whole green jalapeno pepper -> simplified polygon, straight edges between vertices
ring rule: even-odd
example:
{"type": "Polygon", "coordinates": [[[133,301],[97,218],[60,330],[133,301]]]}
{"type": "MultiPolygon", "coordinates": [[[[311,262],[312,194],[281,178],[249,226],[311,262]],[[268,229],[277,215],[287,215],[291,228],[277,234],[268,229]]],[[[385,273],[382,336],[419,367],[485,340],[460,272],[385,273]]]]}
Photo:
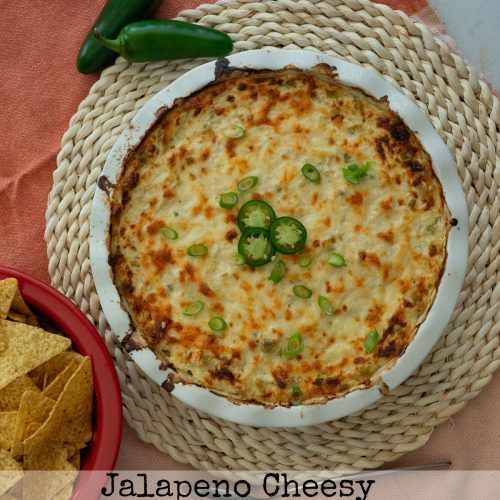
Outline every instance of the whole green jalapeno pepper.
{"type": "Polygon", "coordinates": [[[94,36],[94,30],[97,29],[103,36],[113,38],[117,36],[122,28],[128,23],[144,19],[152,15],[162,1],[160,0],[108,0],[99,15],[93,26],[87,35],[80,49],[77,59],[77,68],[80,73],[86,74],[95,72],[102,69],[111,63],[116,57],[116,53],[102,45],[94,36]]]}
{"type": "Polygon", "coordinates": [[[233,47],[231,38],[226,34],[220,31],[198,25],[172,20],[145,20],[129,24],[122,29],[116,39],[112,40],[104,36],[97,27],[95,34],[96,39],[106,47],[117,52],[130,62],[142,62],[200,57],[223,56],[229,54],[233,47]]]}

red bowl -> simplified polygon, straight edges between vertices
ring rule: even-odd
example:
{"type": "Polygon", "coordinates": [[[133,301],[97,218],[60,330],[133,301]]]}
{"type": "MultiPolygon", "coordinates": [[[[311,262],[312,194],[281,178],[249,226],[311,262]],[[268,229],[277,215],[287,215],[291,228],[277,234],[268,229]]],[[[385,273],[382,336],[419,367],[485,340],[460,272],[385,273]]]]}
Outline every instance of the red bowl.
{"type": "MultiPolygon", "coordinates": [[[[86,471],[109,471],[114,468],[120,446],[122,427],[122,405],[120,388],[114,365],[105,345],[97,331],[84,314],[68,299],[58,291],[38,280],[18,271],[0,266],[0,279],[11,277],[17,278],[23,298],[28,304],[51,321],[72,341],[78,352],[91,358],[93,370],[94,392],[94,419],[93,438],[82,454],[81,470],[86,471]]],[[[84,473],[79,475],[73,491],[73,499],[83,500],[99,498],[101,489],[106,483],[106,474],[84,473]]]]}

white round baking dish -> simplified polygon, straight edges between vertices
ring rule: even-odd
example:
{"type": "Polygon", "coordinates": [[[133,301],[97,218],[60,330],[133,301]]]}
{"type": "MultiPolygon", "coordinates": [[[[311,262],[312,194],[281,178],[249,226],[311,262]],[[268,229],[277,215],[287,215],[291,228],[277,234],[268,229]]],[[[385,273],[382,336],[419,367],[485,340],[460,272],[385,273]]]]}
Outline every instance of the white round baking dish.
{"type": "MultiPolygon", "coordinates": [[[[188,405],[212,415],[245,425],[273,427],[290,427],[312,425],[337,419],[356,412],[377,401],[384,392],[394,389],[416,370],[442,334],[453,312],[465,276],[468,245],[468,216],[467,205],[455,164],[446,146],[425,115],[413,102],[371,70],[318,52],[299,50],[261,49],[236,54],[227,58],[231,67],[278,70],[290,65],[309,70],[318,64],[325,63],[336,68],[338,78],[342,83],[358,87],[377,98],[387,96],[390,106],[417,135],[432,159],[434,170],[442,185],[446,202],[452,216],[458,222],[449,230],[446,266],[432,307],[403,355],[379,375],[379,379],[372,387],[355,389],[342,397],[330,400],[322,404],[270,408],[255,404],[235,403],[206,389],[193,385],[178,383],[173,387],[172,394],[188,405]]],[[[105,189],[97,189],[93,201],[90,232],[90,256],[94,281],[104,313],[115,335],[122,341],[131,333],[131,321],[127,312],[122,308],[118,292],[113,282],[108,259],[110,208],[109,200],[128,152],[137,146],[157,118],[158,111],[172,105],[175,99],[188,96],[216,79],[216,60],[198,67],[186,73],[150,99],[138,113],[113,146],[102,172],[106,183],[105,189]]],[[[160,361],[149,347],[129,350],[130,356],[147,375],[159,384],[167,382],[171,370],[160,369],[160,361]]]]}

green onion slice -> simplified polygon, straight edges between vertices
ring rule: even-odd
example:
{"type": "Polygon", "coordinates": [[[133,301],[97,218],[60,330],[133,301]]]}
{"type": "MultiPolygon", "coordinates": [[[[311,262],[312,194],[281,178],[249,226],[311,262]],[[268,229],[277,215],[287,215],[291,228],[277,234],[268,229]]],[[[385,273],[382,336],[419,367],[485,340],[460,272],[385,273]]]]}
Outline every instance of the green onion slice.
{"type": "Polygon", "coordinates": [[[208,247],[202,244],[194,244],[187,248],[187,254],[191,256],[196,257],[205,255],[208,251],[208,247]]]}
{"type": "Polygon", "coordinates": [[[203,302],[198,300],[193,302],[189,304],[183,312],[183,315],[188,316],[193,316],[198,314],[202,311],[204,307],[204,303],[203,302]]]}
{"type": "Polygon", "coordinates": [[[276,263],[268,279],[269,280],[273,281],[274,283],[278,283],[282,280],[285,275],[286,269],[285,263],[280,259],[276,263]]]}
{"type": "Polygon", "coordinates": [[[312,290],[307,287],[303,285],[295,285],[293,288],[293,292],[297,297],[307,299],[311,297],[312,295],[312,290]]]}
{"type": "Polygon", "coordinates": [[[302,173],[307,180],[314,183],[319,183],[321,178],[320,174],[316,167],[314,165],[310,164],[304,164],[301,170],[302,173]]]}
{"type": "Polygon", "coordinates": [[[218,332],[223,330],[227,328],[227,324],[223,318],[218,316],[214,316],[209,320],[208,325],[211,329],[218,332]]]}
{"type": "Polygon", "coordinates": [[[377,344],[379,340],[379,335],[378,331],[375,329],[369,333],[365,339],[364,343],[364,347],[367,353],[371,353],[374,351],[377,344]]]}
{"type": "Polygon", "coordinates": [[[276,218],[273,208],[266,202],[262,200],[250,200],[243,204],[238,214],[238,226],[242,232],[251,227],[259,227],[268,229],[276,218]]]}
{"type": "Polygon", "coordinates": [[[253,266],[260,266],[269,262],[275,254],[275,250],[272,245],[269,239],[269,234],[266,228],[249,228],[244,232],[239,241],[238,246],[238,253],[244,256],[246,264],[253,266]]]}
{"type": "Polygon", "coordinates": [[[242,255],[238,253],[234,255],[234,260],[236,265],[240,266],[245,264],[245,257],[242,255]]]}
{"type": "Polygon", "coordinates": [[[300,388],[296,386],[294,386],[291,391],[290,398],[291,403],[293,406],[297,406],[301,404],[302,402],[302,392],[300,388]]]}
{"type": "Polygon", "coordinates": [[[288,338],[288,342],[287,346],[284,350],[283,353],[285,356],[290,358],[299,355],[303,350],[303,340],[302,336],[300,332],[296,332],[288,338]]]}
{"type": "Polygon", "coordinates": [[[243,178],[239,181],[238,186],[238,190],[241,192],[246,191],[254,187],[257,183],[259,178],[256,176],[251,176],[243,178]]]}
{"type": "Polygon", "coordinates": [[[313,255],[309,253],[305,253],[299,256],[299,266],[302,268],[306,268],[310,266],[313,260],[313,255]]]}
{"type": "Polygon", "coordinates": [[[342,267],[345,265],[345,261],[344,257],[340,254],[335,252],[330,252],[329,255],[328,259],[328,263],[334,267],[342,267]]]}
{"type": "Polygon", "coordinates": [[[318,298],[318,304],[323,313],[327,316],[333,316],[334,314],[334,310],[332,305],[328,298],[324,296],[320,295],[318,298]]]}
{"type": "Polygon", "coordinates": [[[178,238],[178,233],[172,228],[168,226],[166,226],[159,229],[159,234],[160,234],[167,239],[172,240],[174,240],[178,238]]]}
{"type": "Polygon", "coordinates": [[[283,254],[295,254],[304,248],[307,237],[307,233],[306,229],[301,222],[291,217],[279,217],[274,221],[269,230],[271,241],[277,251],[283,254]]]}
{"type": "Polygon", "coordinates": [[[238,197],[237,193],[232,192],[228,192],[226,193],[222,193],[220,196],[219,204],[221,208],[231,208],[235,206],[238,202],[238,197]]]}
{"type": "Polygon", "coordinates": [[[347,165],[347,168],[343,168],[343,175],[345,180],[352,184],[359,184],[361,179],[367,176],[369,171],[373,165],[373,161],[368,161],[360,165],[356,164],[347,165]]]}
{"type": "Polygon", "coordinates": [[[222,131],[225,137],[234,139],[241,138],[245,135],[245,129],[239,125],[235,124],[232,124],[222,131]]]}

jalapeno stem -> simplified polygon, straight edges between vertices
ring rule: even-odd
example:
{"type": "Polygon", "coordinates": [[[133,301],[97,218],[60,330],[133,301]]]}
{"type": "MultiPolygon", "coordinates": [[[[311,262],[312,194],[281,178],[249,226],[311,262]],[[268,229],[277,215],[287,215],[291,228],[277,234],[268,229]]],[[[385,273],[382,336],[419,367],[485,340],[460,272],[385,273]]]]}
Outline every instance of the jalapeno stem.
{"type": "Polygon", "coordinates": [[[108,48],[118,53],[122,56],[125,56],[125,46],[124,41],[120,34],[119,34],[117,38],[113,40],[105,37],[99,32],[98,28],[94,28],[94,34],[95,38],[103,45],[108,48]]]}

